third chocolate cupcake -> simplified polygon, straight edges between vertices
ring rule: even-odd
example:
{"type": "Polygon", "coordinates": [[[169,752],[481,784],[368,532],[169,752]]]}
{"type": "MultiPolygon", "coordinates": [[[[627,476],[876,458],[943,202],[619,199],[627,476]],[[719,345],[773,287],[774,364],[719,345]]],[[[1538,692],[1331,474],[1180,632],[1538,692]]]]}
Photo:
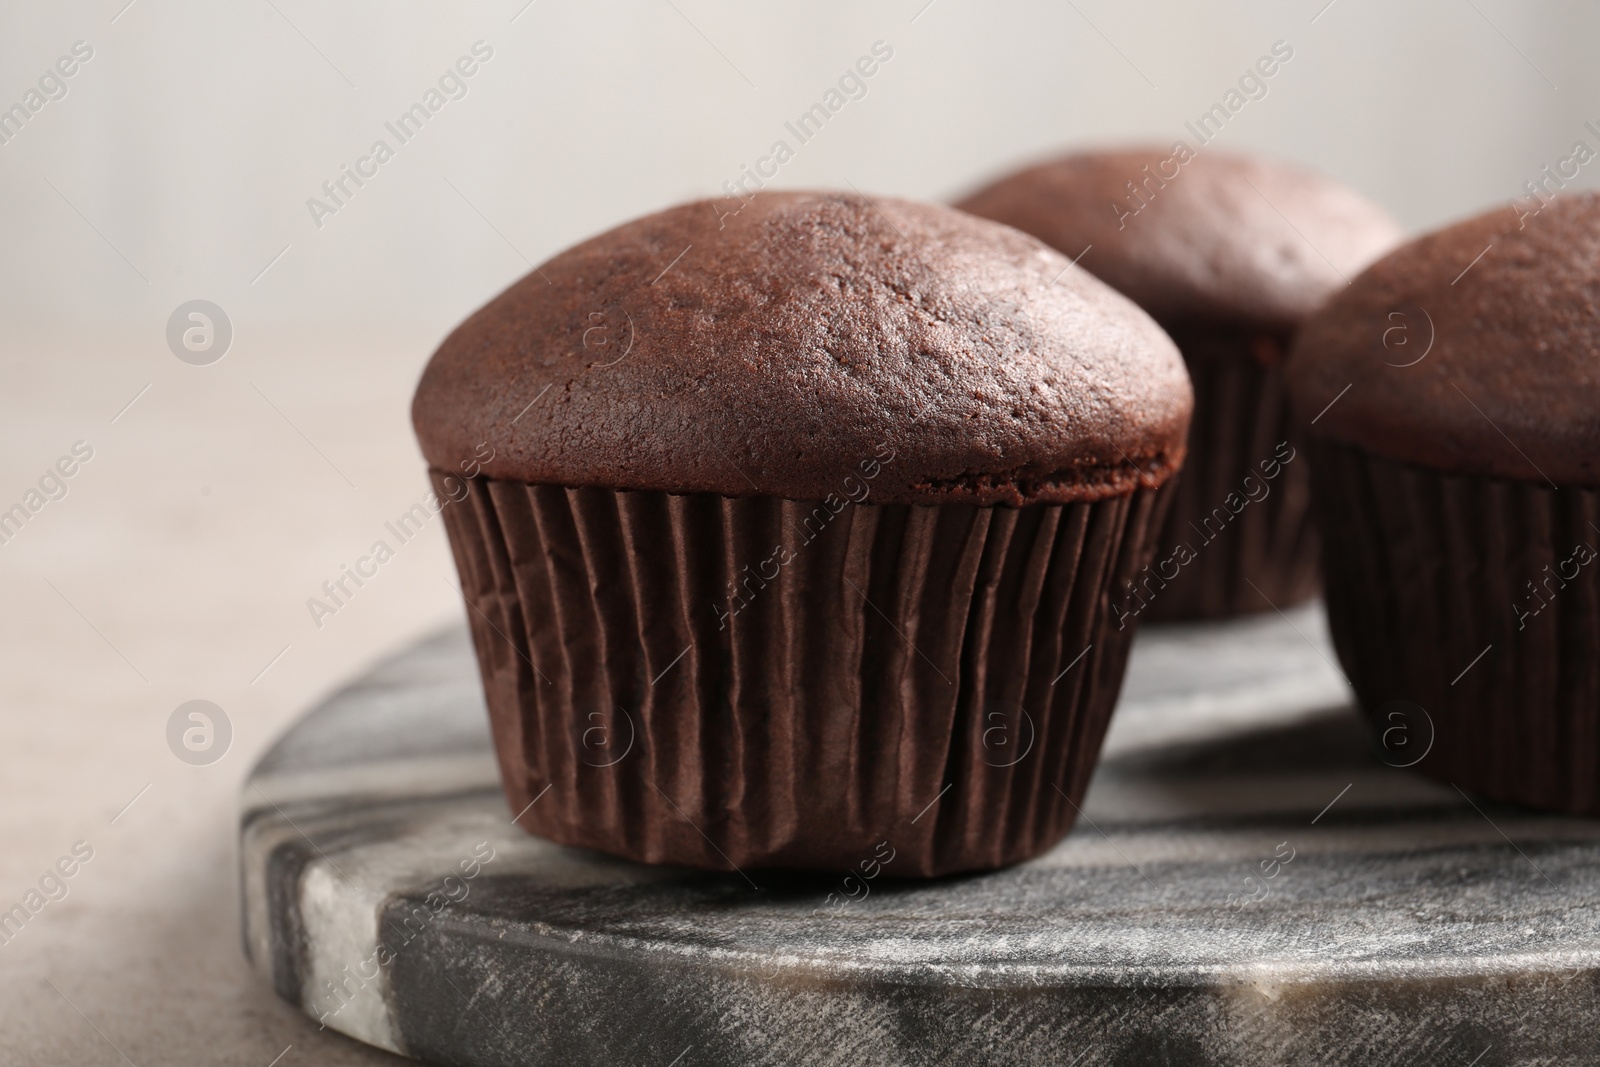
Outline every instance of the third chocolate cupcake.
{"type": "Polygon", "coordinates": [[[1328,615],[1340,659],[1392,762],[1399,762],[1493,798],[1600,815],[1600,356],[1600,196],[1565,196],[1533,214],[1501,209],[1416,240],[1377,263],[1305,325],[1287,368],[1295,409],[1307,425],[1316,504],[1324,536],[1328,615]]]}
{"type": "Polygon", "coordinates": [[[424,374],[413,409],[420,440],[443,490],[470,456],[470,490],[444,512],[466,598],[511,811],[537,834],[642,860],[725,869],[776,866],[925,875],[1013,863],[1049,846],[1071,826],[1119,689],[1132,628],[1114,624],[1110,594],[1148,561],[1165,486],[1181,461],[1192,399],[1177,350],[1140,309],[1029,236],[943,207],[821,193],[764,193],[752,200],[693,203],[629,223],[560,254],[475,313],[445,341],[424,374]]]}
{"type": "Polygon", "coordinates": [[[1282,608],[1309,599],[1318,589],[1316,537],[1309,516],[1309,475],[1292,439],[1280,365],[1296,328],[1322,301],[1397,239],[1397,229],[1379,209],[1340,184],[1298,168],[1178,145],[1171,148],[1075,154],[1009,175],[959,203],[964,210],[1012,225],[1044,240],[1138,302],[1178,343],[1193,379],[1196,398],[1187,462],[1153,562],[1122,595],[1122,610],[1145,620],[1217,617],[1282,608]]]}

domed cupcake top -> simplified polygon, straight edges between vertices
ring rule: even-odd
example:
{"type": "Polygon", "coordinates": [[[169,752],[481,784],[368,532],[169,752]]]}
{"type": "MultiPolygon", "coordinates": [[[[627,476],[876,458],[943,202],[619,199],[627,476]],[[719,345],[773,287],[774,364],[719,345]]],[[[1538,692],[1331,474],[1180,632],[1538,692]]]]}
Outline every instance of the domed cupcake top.
{"type": "Polygon", "coordinates": [[[1147,315],[1066,259],[1030,237],[945,207],[841,194],[789,192],[687,204],[622,225],[556,256],[475,313],[448,337],[425,370],[413,405],[414,422],[427,460],[443,470],[492,452],[481,468],[490,477],[545,484],[820,499],[848,492],[843,479],[874,469],[869,498],[874,502],[1028,504],[1098,499],[1162,482],[1180,465],[1193,397],[1176,348],[1147,315]]]}
{"type": "Polygon", "coordinates": [[[1304,326],[1290,358],[1288,375],[1296,410],[1315,435],[1359,446],[1368,452],[1452,472],[1561,485],[1600,486],[1600,193],[1565,195],[1524,220],[1512,207],[1498,209],[1413,241],[1373,265],[1304,326]]]}
{"type": "Polygon", "coordinates": [[[957,205],[964,210],[1014,226],[1063,251],[1166,324],[1188,321],[1241,321],[1271,329],[1290,329],[1400,237],[1395,224],[1374,205],[1340,184],[1299,168],[1205,150],[1196,152],[1181,144],[1167,150],[1145,148],[1072,155],[1022,170],[975,193],[957,205]]]}

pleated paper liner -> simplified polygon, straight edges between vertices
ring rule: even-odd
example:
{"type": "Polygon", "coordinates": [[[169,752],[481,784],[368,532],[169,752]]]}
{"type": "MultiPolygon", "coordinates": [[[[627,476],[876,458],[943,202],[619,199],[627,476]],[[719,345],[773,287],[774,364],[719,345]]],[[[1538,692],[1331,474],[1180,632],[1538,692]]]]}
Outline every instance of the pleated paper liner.
{"type": "Polygon", "coordinates": [[[1600,814],[1600,492],[1590,489],[1554,489],[1544,484],[1453,475],[1374,456],[1354,448],[1319,441],[1310,455],[1325,546],[1326,600],[1333,638],[1348,677],[1379,731],[1397,723],[1433,745],[1416,769],[1487,797],[1575,813],[1600,814]],[[1419,704],[1422,716],[1395,701],[1419,704]]]}
{"type": "Polygon", "coordinates": [[[1149,558],[1166,488],[1093,503],[1023,508],[846,504],[545,486],[475,479],[465,500],[445,507],[448,532],[466,596],[508,800],[524,828],[552,839],[643,861],[718,869],[784,867],[924,876],[1007,865],[1043,851],[1071,829],[1122,680],[1132,628],[1112,623],[1111,598],[1149,558]]]}
{"type": "Polygon", "coordinates": [[[1176,496],[1163,526],[1152,572],[1140,580],[1142,621],[1217,618],[1285,608],[1312,598],[1320,587],[1318,541],[1310,513],[1310,476],[1294,435],[1281,364],[1285,338],[1230,329],[1171,326],[1172,335],[1183,351],[1196,393],[1185,466],[1179,474],[1176,496]]]}

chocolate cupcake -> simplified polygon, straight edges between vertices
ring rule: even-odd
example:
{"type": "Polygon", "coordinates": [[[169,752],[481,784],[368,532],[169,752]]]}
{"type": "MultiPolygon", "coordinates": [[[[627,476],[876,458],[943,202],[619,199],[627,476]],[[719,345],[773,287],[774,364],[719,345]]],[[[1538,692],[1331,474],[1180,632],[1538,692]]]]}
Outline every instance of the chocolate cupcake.
{"type": "Polygon", "coordinates": [[[1600,462],[1600,274],[1600,196],[1567,195],[1530,217],[1509,209],[1494,211],[1410,243],[1375,264],[1304,326],[1287,368],[1294,408],[1306,424],[1315,494],[1325,544],[1326,600],[1333,637],[1351,684],[1379,731],[1394,731],[1385,755],[1490,798],[1600,815],[1600,462]]]}
{"type": "Polygon", "coordinates": [[[1032,167],[990,185],[957,205],[966,211],[1012,225],[1052,245],[1140,304],[1177,342],[1193,379],[1196,401],[1186,464],[1153,561],[1122,593],[1120,610],[1146,620],[1224,617],[1286,607],[1309,599],[1319,589],[1316,534],[1309,516],[1309,475],[1293,441],[1282,375],[1282,361],[1296,328],[1324,299],[1397,239],[1397,229],[1379,209],[1336,182],[1296,168],[1208,151],[1197,153],[1181,143],[1166,151],[1151,149],[1077,154],[1032,167]]]}
{"type": "Polygon", "coordinates": [[[414,424],[439,487],[465,499],[444,509],[478,654],[505,788],[522,827],[555,840],[640,860],[728,870],[765,866],[883,871],[918,876],[1004,865],[1040,852],[1070,829],[1119,689],[1132,629],[1114,621],[1110,596],[1148,562],[1171,477],[1181,464],[1192,398],[1177,349],[1135,306],[1031,237],[944,207],[823,193],[765,193],[749,201],[697,202],[633,221],[558,255],[468,318],[433,356],[414,399],[414,424]]]}

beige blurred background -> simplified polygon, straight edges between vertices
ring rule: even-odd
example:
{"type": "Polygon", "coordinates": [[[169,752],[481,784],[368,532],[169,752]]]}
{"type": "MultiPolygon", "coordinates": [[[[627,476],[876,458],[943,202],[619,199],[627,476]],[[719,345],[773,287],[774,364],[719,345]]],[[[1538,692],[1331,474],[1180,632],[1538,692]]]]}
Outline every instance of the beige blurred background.
{"type": "Polygon", "coordinates": [[[458,319],[541,260],[587,235],[681,199],[720,193],[803,113],[879,40],[894,54],[774,182],[948,199],[1003,168],[1067,145],[1174,139],[1280,39],[1294,57],[1217,137],[1216,146],[1303,161],[1355,185],[1418,229],[1509,200],[1600,123],[1600,8],[1581,0],[1267,0],[1197,4],[1180,0],[861,0],[785,5],[683,0],[316,4],[305,0],[6,0],[0,7],[0,108],[41,104],[0,129],[0,510],[19,502],[81,440],[94,454],[0,551],[0,912],[19,902],[81,840],[94,855],[0,952],[0,1063],[377,1063],[391,1060],[303,1021],[246,970],[238,946],[233,840],[237,787],[253,759],[309,704],[395,646],[460,617],[449,558],[437,521],[319,629],[304,603],[427,491],[406,414],[410,391],[429,352],[458,319]],[[210,366],[180,362],[164,337],[172,310],[192,298],[219,304],[233,325],[232,346],[210,366]],[[215,701],[232,722],[231,748],[211,765],[186,765],[167,747],[168,716],[191,698],[215,701]],[[478,42],[492,53],[404,146],[385,129],[478,42]],[[396,153],[319,221],[306,204],[382,137],[396,153]],[[49,75],[78,42],[92,54],[58,82],[49,75]]]}

